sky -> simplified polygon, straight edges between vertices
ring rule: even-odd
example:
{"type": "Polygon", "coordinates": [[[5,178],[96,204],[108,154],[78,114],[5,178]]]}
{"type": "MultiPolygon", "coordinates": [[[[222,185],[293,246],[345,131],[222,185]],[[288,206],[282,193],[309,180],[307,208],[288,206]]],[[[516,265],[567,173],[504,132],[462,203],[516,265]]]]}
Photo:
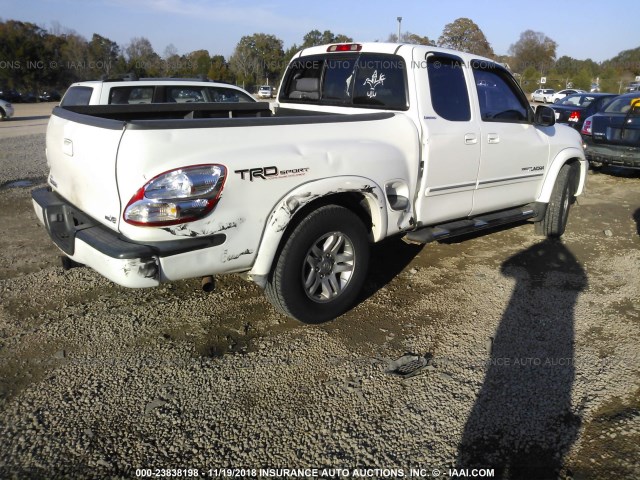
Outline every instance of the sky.
{"type": "Polygon", "coordinates": [[[637,20],[640,9],[638,0],[554,0],[420,0],[364,1],[324,0],[320,2],[304,2],[299,0],[0,0],[0,19],[32,22],[47,30],[59,27],[75,31],[89,40],[94,32],[117,42],[122,49],[135,37],[146,37],[162,57],[168,45],[173,45],[180,55],[205,48],[212,55],[221,54],[228,58],[242,36],[258,33],[272,34],[281,39],[285,48],[302,43],[303,35],[314,29],[350,36],[356,41],[385,41],[390,34],[398,31],[397,17],[402,17],[401,29],[436,41],[446,25],[461,17],[470,18],[479,26],[498,55],[507,54],[510,47],[526,29],[541,32],[558,43],[557,58],[565,55],[582,60],[589,58],[598,62],[614,57],[621,51],[640,47],[640,31],[637,20]]]}

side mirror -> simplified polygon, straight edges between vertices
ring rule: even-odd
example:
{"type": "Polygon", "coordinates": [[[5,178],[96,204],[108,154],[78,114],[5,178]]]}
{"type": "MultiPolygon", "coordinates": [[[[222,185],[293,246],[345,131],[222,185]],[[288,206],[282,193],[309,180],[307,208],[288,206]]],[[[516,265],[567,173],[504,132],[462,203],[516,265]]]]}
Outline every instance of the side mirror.
{"type": "Polygon", "coordinates": [[[555,123],[555,111],[551,107],[543,106],[538,106],[535,112],[534,120],[536,125],[546,127],[553,126],[555,123]]]}

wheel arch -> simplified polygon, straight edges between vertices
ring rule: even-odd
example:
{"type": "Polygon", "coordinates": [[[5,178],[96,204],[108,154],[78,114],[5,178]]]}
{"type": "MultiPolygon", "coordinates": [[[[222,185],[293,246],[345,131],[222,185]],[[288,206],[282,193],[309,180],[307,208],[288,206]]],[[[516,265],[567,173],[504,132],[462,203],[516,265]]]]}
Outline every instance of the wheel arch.
{"type": "Polygon", "coordinates": [[[552,191],[558,175],[561,169],[565,164],[578,165],[580,169],[580,174],[576,182],[574,195],[577,196],[583,193],[588,171],[588,163],[585,158],[583,152],[575,148],[569,148],[560,152],[551,163],[546,175],[538,197],[537,202],[542,203],[548,203],[550,199],[552,191]]]}
{"type": "Polygon", "coordinates": [[[383,190],[374,182],[363,177],[337,177],[313,182],[300,186],[285,195],[278,203],[270,214],[261,238],[255,262],[248,274],[249,278],[263,287],[271,270],[273,262],[289,232],[311,211],[324,205],[333,204],[342,206],[354,212],[362,221],[369,233],[369,241],[376,242],[385,237],[387,229],[386,203],[383,190]]]}

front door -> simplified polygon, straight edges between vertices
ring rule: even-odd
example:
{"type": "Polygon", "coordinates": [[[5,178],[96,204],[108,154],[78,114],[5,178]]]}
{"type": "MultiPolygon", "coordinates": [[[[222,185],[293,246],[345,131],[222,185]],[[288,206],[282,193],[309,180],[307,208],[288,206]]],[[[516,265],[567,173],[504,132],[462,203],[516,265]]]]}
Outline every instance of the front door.
{"type": "Polygon", "coordinates": [[[533,113],[526,99],[509,74],[501,67],[486,62],[474,61],[472,65],[474,80],[481,116],[481,132],[480,136],[481,154],[477,188],[474,195],[472,215],[508,208],[533,202],[538,196],[548,163],[549,151],[549,141],[544,129],[537,127],[533,124],[533,113]]]}

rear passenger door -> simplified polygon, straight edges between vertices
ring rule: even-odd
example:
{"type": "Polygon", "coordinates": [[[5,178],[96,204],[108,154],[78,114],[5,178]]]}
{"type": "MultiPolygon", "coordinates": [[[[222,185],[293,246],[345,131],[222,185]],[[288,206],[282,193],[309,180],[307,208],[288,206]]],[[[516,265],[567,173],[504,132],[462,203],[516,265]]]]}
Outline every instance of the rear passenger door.
{"type": "Polygon", "coordinates": [[[526,204],[534,201],[537,197],[547,167],[549,152],[548,132],[555,130],[536,127],[533,122],[533,113],[526,98],[509,73],[501,66],[484,61],[472,61],[472,69],[480,116],[480,138],[481,154],[477,188],[474,195],[472,215],[526,204]]]}
{"type": "MultiPolygon", "coordinates": [[[[471,212],[480,158],[480,136],[479,123],[472,113],[468,90],[472,87],[469,67],[457,56],[438,53],[428,53],[423,58],[414,58],[414,68],[426,68],[428,75],[419,75],[417,84],[422,132],[422,157],[424,165],[418,199],[416,203],[416,213],[420,225],[430,225],[446,220],[466,217],[471,212]]],[[[425,52],[416,48],[415,52],[425,52]]]]}

